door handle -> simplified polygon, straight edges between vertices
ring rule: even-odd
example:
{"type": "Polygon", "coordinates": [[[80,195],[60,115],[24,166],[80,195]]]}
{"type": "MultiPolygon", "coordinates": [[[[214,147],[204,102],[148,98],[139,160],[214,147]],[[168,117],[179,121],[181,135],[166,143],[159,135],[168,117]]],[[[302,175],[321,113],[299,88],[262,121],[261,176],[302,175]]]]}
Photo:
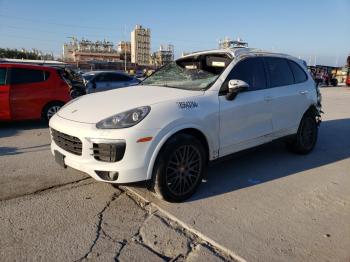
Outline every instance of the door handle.
{"type": "Polygon", "coordinates": [[[300,94],[304,95],[308,94],[308,91],[304,90],[305,91],[300,91],[300,94]]]}
{"type": "Polygon", "coordinates": [[[263,99],[266,101],[270,101],[273,100],[273,97],[271,96],[267,96],[263,99]]]}

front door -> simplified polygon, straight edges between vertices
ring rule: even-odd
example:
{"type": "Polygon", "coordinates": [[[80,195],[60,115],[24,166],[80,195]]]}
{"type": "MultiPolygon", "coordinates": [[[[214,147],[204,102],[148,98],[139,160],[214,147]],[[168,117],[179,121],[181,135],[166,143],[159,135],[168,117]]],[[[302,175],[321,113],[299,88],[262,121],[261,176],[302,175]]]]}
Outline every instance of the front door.
{"type": "Polygon", "coordinates": [[[268,134],[272,133],[272,116],[270,98],[270,92],[267,86],[266,76],[263,62],[261,58],[247,58],[239,62],[233,69],[224,83],[219,97],[220,107],[220,156],[226,155],[251,147],[264,143],[269,141],[268,134]],[[227,100],[225,96],[225,90],[227,87],[228,81],[234,79],[242,80],[249,84],[248,90],[240,93],[231,101],[227,100]]]}
{"type": "Polygon", "coordinates": [[[0,121],[3,120],[8,120],[11,118],[10,109],[10,101],[9,97],[10,87],[7,80],[7,68],[0,68],[0,121]]]}

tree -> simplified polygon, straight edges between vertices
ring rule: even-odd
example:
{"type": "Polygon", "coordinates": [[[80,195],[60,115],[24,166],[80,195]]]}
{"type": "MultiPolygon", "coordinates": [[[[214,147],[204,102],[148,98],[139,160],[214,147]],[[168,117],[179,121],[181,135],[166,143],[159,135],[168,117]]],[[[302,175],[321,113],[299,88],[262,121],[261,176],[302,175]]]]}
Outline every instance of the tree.
{"type": "Polygon", "coordinates": [[[48,54],[34,49],[31,51],[24,49],[19,50],[17,49],[4,48],[0,48],[0,58],[19,59],[41,60],[53,60],[54,58],[52,54],[48,54]]]}

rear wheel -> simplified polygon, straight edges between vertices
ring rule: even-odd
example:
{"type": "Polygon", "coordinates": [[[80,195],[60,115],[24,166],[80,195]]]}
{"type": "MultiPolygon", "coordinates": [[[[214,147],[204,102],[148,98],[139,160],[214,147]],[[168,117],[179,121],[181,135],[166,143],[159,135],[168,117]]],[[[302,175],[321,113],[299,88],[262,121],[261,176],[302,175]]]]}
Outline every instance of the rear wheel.
{"type": "Polygon", "coordinates": [[[206,156],[204,147],[195,137],[185,134],[180,134],[171,138],[165,145],[159,154],[154,167],[154,175],[153,188],[157,196],[171,202],[180,202],[186,200],[194,194],[202,180],[206,165],[206,156]]]}
{"type": "Polygon", "coordinates": [[[58,112],[63,105],[64,105],[63,103],[55,102],[56,103],[51,103],[45,106],[42,113],[42,117],[44,121],[48,122],[53,115],[58,112]]]}
{"type": "Polygon", "coordinates": [[[306,154],[312,151],[317,141],[318,133],[318,126],[317,122],[316,117],[313,113],[309,112],[303,116],[303,117],[300,123],[297,134],[291,139],[287,142],[287,145],[289,149],[293,152],[300,154],[306,154]]]}

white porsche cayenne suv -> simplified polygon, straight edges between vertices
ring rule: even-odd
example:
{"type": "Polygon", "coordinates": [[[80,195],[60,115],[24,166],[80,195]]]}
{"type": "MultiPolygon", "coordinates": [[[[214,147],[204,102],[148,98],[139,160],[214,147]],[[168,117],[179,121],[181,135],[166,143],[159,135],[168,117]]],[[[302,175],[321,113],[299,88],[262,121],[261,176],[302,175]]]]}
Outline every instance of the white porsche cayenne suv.
{"type": "Polygon", "coordinates": [[[289,149],[297,153],[307,154],[315,147],[320,120],[320,96],[313,80],[302,61],[291,56],[266,52],[248,48],[206,51],[190,54],[164,66],[136,86],[82,96],[65,105],[50,121],[52,141],[51,148],[57,162],[64,167],[68,166],[86,173],[97,180],[110,183],[121,184],[148,180],[147,185],[159,196],[168,201],[179,202],[189,198],[196,190],[200,184],[207,165],[210,161],[284,137],[289,149]]]}

